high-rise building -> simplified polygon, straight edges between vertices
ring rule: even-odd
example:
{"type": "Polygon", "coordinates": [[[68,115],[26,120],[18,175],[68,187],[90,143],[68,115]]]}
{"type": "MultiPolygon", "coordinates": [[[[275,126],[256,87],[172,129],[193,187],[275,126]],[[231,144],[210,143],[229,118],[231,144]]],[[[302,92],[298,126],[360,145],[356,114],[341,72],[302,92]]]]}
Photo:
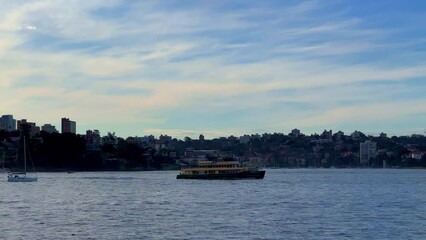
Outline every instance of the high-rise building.
{"type": "Polygon", "coordinates": [[[17,130],[16,129],[16,121],[13,117],[13,115],[3,115],[0,119],[0,130],[4,130],[9,132],[17,130]]]}
{"type": "Polygon", "coordinates": [[[61,132],[64,133],[72,133],[76,134],[76,122],[71,120],[67,118],[62,118],[61,121],[61,132]]]}
{"type": "Polygon", "coordinates": [[[371,158],[375,158],[377,155],[377,143],[369,140],[364,141],[366,142],[361,142],[360,145],[360,164],[367,164],[371,158]]]}
{"type": "Polygon", "coordinates": [[[17,125],[20,131],[24,130],[23,125],[25,125],[29,126],[29,131],[30,137],[33,137],[40,132],[40,127],[36,126],[36,123],[27,121],[27,119],[22,119],[17,121],[17,125]]]}

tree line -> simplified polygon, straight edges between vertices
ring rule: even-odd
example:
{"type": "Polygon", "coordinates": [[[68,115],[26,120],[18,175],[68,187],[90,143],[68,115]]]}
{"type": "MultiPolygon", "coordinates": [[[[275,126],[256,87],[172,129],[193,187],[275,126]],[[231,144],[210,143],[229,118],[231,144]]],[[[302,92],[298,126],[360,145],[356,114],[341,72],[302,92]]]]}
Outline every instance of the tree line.
{"type": "Polygon", "coordinates": [[[36,137],[30,138],[29,133],[25,128],[20,134],[16,132],[11,134],[4,131],[0,131],[0,152],[5,152],[4,162],[5,168],[14,169],[22,168],[23,164],[23,136],[25,136],[27,148],[27,163],[32,161],[38,171],[106,171],[129,170],[158,170],[162,169],[164,165],[176,163],[175,161],[167,156],[159,155],[154,149],[147,147],[141,147],[135,144],[131,144],[120,138],[118,140],[118,144],[102,144],[99,149],[89,151],[86,147],[86,139],[82,136],[70,133],[48,133],[43,131],[36,137]],[[20,141],[15,145],[11,139],[13,135],[20,135],[20,141]]]}

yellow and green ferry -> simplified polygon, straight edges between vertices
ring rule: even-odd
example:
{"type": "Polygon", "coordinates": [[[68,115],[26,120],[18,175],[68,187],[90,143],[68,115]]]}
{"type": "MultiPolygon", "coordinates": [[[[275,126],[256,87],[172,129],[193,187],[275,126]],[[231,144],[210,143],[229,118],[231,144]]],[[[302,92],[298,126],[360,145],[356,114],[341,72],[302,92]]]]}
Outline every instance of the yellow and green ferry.
{"type": "Polygon", "coordinates": [[[195,165],[191,166],[183,167],[180,172],[177,176],[177,179],[263,179],[265,175],[265,170],[260,170],[256,167],[246,166],[242,164],[238,161],[198,161],[195,165]]]}

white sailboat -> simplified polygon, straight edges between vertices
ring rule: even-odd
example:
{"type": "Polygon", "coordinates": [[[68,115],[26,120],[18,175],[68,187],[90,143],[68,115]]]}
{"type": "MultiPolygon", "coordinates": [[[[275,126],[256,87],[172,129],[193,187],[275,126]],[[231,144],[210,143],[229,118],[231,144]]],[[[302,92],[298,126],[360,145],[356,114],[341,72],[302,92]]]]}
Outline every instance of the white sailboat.
{"type": "Polygon", "coordinates": [[[8,175],[8,182],[34,182],[38,180],[36,173],[34,173],[34,176],[27,176],[26,150],[26,144],[25,135],[23,139],[24,145],[24,171],[22,172],[10,172],[8,175]]]}

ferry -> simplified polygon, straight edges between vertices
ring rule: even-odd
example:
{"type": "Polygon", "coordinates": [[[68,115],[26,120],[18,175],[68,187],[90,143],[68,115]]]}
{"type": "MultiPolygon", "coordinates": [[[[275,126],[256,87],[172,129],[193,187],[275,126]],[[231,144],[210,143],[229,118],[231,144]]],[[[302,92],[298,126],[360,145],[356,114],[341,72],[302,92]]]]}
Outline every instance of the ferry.
{"type": "Polygon", "coordinates": [[[184,167],[183,166],[179,174],[175,177],[178,179],[263,179],[265,175],[265,171],[259,169],[255,167],[246,166],[242,165],[239,161],[198,161],[194,166],[184,167]]]}

